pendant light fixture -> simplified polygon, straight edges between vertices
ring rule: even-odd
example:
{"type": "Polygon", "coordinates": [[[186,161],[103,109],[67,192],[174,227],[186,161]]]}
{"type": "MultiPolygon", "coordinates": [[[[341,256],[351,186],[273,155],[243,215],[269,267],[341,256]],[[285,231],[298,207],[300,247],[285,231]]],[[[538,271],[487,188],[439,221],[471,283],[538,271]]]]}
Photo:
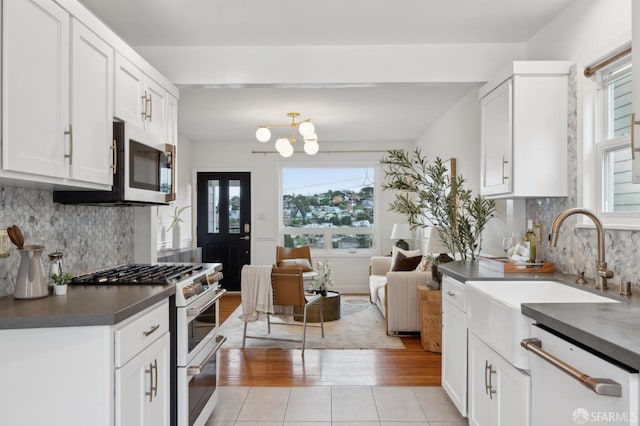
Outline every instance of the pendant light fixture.
{"type": "Polygon", "coordinates": [[[304,151],[309,155],[314,155],[319,151],[318,139],[314,124],[308,119],[300,121],[295,120],[301,115],[296,112],[290,112],[286,115],[291,118],[291,123],[287,124],[279,124],[259,125],[256,133],[256,137],[259,142],[266,143],[271,139],[271,128],[287,127],[291,127],[291,137],[286,137],[282,136],[277,139],[275,143],[275,148],[281,156],[286,158],[292,156],[294,152],[294,145],[297,140],[295,131],[297,130],[302,137],[304,142],[304,151]]]}

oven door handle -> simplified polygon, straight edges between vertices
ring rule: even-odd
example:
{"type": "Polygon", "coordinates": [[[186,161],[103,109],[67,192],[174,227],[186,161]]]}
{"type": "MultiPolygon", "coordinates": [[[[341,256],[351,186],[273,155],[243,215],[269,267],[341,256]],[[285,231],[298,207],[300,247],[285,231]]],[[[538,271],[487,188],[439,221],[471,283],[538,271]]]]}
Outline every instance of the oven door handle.
{"type": "Polygon", "coordinates": [[[216,297],[215,297],[203,305],[199,307],[193,307],[187,308],[187,316],[192,317],[198,316],[200,315],[207,309],[211,306],[220,298],[216,297]]]}
{"type": "Polygon", "coordinates": [[[594,378],[584,373],[572,366],[547,352],[541,348],[542,344],[541,340],[536,338],[530,338],[521,340],[521,346],[527,350],[530,351],[576,380],[589,389],[597,394],[618,397],[622,397],[622,388],[620,384],[609,378],[594,378]]]}
{"type": "Polygon", "coordinates": [[[214,356],[227,339],[226,337],[220,335],[216,336],[217,343],[216,345],[199,365],[195,366],[188,366],[186,370],[188,376],[195,376],[200,374],[204,368],[211,358],[213,356],[214,356]]]}

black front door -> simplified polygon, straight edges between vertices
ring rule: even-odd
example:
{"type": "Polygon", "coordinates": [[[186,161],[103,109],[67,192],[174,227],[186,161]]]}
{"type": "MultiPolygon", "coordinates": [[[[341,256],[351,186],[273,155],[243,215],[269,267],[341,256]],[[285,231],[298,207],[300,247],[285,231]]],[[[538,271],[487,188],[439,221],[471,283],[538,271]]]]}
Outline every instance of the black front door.
{"type": "Polygon", "coordinates": [[[197,177],[197,245],[202,248],[202,256],[203,262],[218,262],[223,264],[223,270],[224,278],[221,283],[223,287],[230,291],[240,291],[240,272],[243,265],[250,263],[251,200],[250,191],[250,173],[246,172],[198,172],[197,177]]]}

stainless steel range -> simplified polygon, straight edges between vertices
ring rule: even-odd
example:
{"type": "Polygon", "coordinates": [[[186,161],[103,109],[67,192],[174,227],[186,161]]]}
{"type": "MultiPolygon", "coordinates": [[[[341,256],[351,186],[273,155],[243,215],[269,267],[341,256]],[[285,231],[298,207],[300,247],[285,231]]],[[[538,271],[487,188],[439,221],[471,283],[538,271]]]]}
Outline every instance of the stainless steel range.
{"type": "Polygon", "coordinates": [[[175,303],[171,313],[172,371],[171,399],[172,403],[171,424],[179,426],[203,426],[213,411],[218,400],[217,383],[218,370],[217,365],[218,350],[226,339],[217,334],[219,323],[219,299],[227,291],[219,286],[219,282],[222,278],[222,264],[157,263],[124,265],[75,277],[72,283],[76,285],[176,285],[175,303]]]}

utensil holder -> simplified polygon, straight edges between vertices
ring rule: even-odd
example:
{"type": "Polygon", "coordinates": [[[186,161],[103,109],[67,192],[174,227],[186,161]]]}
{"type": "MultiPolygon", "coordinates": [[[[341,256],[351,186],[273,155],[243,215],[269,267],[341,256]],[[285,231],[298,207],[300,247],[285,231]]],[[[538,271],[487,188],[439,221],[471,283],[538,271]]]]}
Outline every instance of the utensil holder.
{"type": "Polygon", "coordinates": [[[19,299],[32,299],[45,297],[49,295],[47,284],[44,273],[44,269],[41,257],[45,247],[37,245],[27,245],[18,250],[21,256],[21,260],[16,280],[16,284],[14,292],[14,298],[19,299]]]}

